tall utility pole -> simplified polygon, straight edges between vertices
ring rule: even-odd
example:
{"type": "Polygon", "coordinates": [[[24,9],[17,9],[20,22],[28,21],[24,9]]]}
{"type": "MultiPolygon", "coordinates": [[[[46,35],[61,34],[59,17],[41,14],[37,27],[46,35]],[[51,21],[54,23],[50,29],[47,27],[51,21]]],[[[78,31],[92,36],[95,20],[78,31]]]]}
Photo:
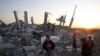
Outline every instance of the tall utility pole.
{"type": "Polygon", "coordinates": [[[18,18],[17,11],[14,11],[15,18],[18,30],[20,29],[20,26],[18,18]]]}

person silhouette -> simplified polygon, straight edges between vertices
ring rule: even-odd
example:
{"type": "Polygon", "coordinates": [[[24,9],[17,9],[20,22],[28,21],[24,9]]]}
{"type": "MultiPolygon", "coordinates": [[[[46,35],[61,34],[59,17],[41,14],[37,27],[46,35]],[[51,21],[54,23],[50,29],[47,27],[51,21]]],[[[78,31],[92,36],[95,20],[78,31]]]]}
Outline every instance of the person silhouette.
{"type": "Polygon", "coordinates": [[[92,56],[92,52],[94,47],[94,41],[93,41],[91,36],[89,36],[87,41],[89,49],[89,52],[90,56],[92,56]]]}
{"type": "Polygon", "coordinates": [[[76,33],[73,33],[73,37],[72,35],[73,39],[73,48],[76,49],[77,49],[76,42],[76,33]]]}
{"type": "Polygon", "coordinates": [[[83,56],[89,56],[89,50],[87,42],[85,38],[81,38],[82,45],[81,54],[83,56]]]}
{"type": "Polygon", "coordinates": [[[50,53],[55,49],[55,45],[52,40],[51,40],[49,35],[46,35],[46,39],[43,44],[43,49],[46,51],[47,55],[48,56],[50,56],[50,53]]]}

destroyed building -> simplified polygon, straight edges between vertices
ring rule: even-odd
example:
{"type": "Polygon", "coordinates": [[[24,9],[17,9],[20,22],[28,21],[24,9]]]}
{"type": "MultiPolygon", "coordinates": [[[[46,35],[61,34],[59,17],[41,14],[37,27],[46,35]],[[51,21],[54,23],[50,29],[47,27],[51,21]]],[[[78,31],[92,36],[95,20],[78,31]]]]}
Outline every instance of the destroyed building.
{"type": "MultiPolygon", "coordinates": [[[[33,24],[28,24],[28,21],[26,20],[27,18],[27,12],[23,12],[25,13],[25,19],[24,17],[25,21],[19,20],[18,16],[17,15],[16,11],[14,11],[15,18],[16,22],[10,23],[12,24],[4,25],[6,24],[1,21],[0,22],[1,22],[0,25],[0,56],[44,56],[45,54],[44,50],[42,48],[42,44],[45,39],[45,34],[49,34],[51,38],[54,42],[56,45],[56,47],[54,51],[54,56],[79,56],[81,55],[80,51],[81,53],[81,49],[80,38],[88,34],[83,34],[87,32],[80,30],[79,32],[79,29],[75,29],[71,28],[72,24],[70,27],[70,30],[68,26],[65,27],[65,26],[60,27],[60,26],[52,24],[53,23],[47,23],[47,14],[45,17],[46,19],[44,19],[44,24],[39,25],[35,24],[31,23],[33,24]],[[77,50],[74,50],[72,47],[72,38],[73,40],[72,36],[73,32],[77,32],[76,36],[77,44],[77,50]]],[[[100,30],[96,31],[94,31],[93,34],[95,38],[94,37],[95,45],[95,53],[94,51],[93,55],[97,56],[96,54],[100,55],[99,52],[100,52],[100,48],[98,47],[100,47],[99,43],[100,38],[98,37],[100,37],[99,33],[100,35],[100,30]]]]}

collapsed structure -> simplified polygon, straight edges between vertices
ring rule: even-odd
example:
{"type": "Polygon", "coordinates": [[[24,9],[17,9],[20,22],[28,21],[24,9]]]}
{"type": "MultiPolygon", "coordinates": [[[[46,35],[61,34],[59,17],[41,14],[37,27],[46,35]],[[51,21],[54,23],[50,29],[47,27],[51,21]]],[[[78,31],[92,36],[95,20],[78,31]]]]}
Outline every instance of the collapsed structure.
{"type": "MultiPolygon", "coordinates": [[[[55,52],[55,56],[72,56],[70,55],[74,56],[73,55],[79,56],[81,54],[79,53],[81,50],[80,46],[81,47],[79,42],[78,42],[80,38],[83,33],[82,34],[78,34],[77,37],[77,41],[78,39],[77,43],[78,47],[77,52],[75,50],[73,53],[72,42],[72,34],[71,36],[73,30],[71,30],[71,27],[74,19],[72,18],[74,17],[73,15],[70,23],[68,27],[66,27],[64,26],[66,17],[66,15],[64,16],[62,16],[58,19],[56,20],[60,21],[60,26],[55,25],[47,22],[48,21],[47,17],[48,19],[48,14],[51,14],[47,12],[45,12],[44,17],[44,23],[42,25],[38,25],[34,24],[34,21],[32,16],[31,19],[32,24],[28,24],[28,18],[27,11],[24,11],[24,21],[25,19],[24,23],[21,19],[20,21],[17,15],[17,11],[14,11],[15,19],[17,21],[6,26],[4,22],[2,21],[0,19],[0,22],[2,22],[2,24],[0,24],[0,28],[1,26],[0,31],[0,56],[42,56],[46,53],[44,53],[42,48],[42,44],[45,39],[45,34],[49,34],[51,38],[55,43],[56,44],[56,48],[54,52],[55,52]],[[63,27],[61,27],[61,25],[63,22],[63,27]]],[[[75,11],[75,9],[73,14],[74,16],[75,11]]],[[[75,8],[76,10],[76,7],[75,8]]]]}

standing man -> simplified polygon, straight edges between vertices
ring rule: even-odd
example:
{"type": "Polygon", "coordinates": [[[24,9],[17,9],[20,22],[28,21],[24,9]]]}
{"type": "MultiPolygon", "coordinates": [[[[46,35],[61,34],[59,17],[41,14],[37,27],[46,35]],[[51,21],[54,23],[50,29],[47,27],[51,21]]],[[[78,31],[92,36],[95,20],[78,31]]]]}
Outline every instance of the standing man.
{"type": "Polygon", "coordinates": [[[94,43],[91,36],[89,36],[87,41],[89,49],[89,52],[90,56],[92,56],[93,46],[94,48],[94,43]]]}
{"type": "Polygon", "coordinates": [[[73,48],[76,49],[77,49],[76,42],[76,33],[73,33],[73,37],[72,35],[73,39],[73,48]]]}

